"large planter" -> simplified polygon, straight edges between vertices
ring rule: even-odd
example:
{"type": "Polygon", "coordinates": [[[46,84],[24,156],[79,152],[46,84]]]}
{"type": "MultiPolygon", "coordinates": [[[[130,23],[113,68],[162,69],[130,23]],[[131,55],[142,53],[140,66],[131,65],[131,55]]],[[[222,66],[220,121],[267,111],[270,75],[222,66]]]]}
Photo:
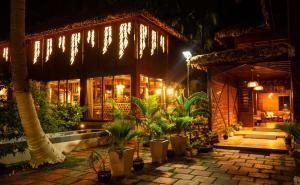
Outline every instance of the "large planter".
{"type": "Polygon", "coordinates": [[[176,136],[171,136],[170,138],[172,147],[174,150],[176,155],[179,156],[184,155],[187,147],[187,136],[174,135],[176,136]]]}
{"type": "Polygon", "coordinates": [[[131,174],[131,170],[133,162],[134,150],[133,148],[125,148],[122,154],[120,150],[116,151],[110,151],[109,153],[110,163],[112,175],[114,177],[122,177],[127,176],[131,174]]]}
{"type": "Polygon", "coordinates": [[[299,144],[295,142],[294,147],[294,156],[296,167],[296,169],[299,169],[300,167],[300,144],[299,144]]]}
{"type": "Polygon", "coordinates": [[[151,140],[150,142],[150,146],[152,161],[153,162],[163,163],[166,159],[167,157],[167,153],[169,141],[167,140],[151,140]]]}

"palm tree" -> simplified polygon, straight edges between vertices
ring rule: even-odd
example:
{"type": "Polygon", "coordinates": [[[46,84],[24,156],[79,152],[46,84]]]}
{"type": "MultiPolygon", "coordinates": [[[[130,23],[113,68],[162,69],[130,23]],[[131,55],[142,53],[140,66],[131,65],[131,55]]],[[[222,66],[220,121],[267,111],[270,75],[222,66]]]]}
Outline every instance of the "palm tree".
{"type": "Polygon", "coordinates": [[[11,23],[10,42],[12,57],[12,75],[13,87],[14,95],[16,99],[18,110],[21,120],[22,125],[27,139],[28,146],[31,156],[30,163],[32,167],[37,167],[45,163],[49,163],[51,164],[60,162],[64,161],[65,157],[61,152],[54,147],[47,136],[45,134],[41,127],[34,104],[33,98],[29,89],[28,73],[27,68],[25,50],[25,0],[11,0],[11,23]]]}

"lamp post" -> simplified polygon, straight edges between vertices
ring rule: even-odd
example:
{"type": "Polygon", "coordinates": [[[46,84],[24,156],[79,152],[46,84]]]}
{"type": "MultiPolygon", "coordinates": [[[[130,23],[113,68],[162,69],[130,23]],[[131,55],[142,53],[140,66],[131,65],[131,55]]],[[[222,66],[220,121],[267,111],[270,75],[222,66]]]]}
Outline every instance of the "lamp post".
{"type": "Polygon", "coordinates": [[[191,52],[189,51],[185,51],[181,53],[184,55],[184,56],[186,60],[187,68],[187,97],[189,97],[189,71],[190,61],[189,60],[192,56],[191,52]]]}

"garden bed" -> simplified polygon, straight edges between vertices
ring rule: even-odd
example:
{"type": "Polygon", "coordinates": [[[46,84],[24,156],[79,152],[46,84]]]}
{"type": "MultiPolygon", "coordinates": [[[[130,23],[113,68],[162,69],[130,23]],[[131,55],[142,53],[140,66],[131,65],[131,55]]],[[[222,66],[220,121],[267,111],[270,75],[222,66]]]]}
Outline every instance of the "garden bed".
{"type": "MultiPolygon", "coordinates": [[[[81,130],[69,131],[65,132],[51,133],[47,134],[50,140],[57,148],[63,152],[70,152],[74,150],[84,149],[87,148],[101,146],[106,145],[108,144],[110,139],[109,135],[107,131],[102,129],[89,129],[85,130],[81,130]]],[[[29,160],[30,159],[30,155],[28,149],[26,149],[25,152],[18,152],[14,155],[10,154],[5,156],[5,157],[0,158],[0,163],[7,164],[11,164],[29,160]]],[[[1,141],[0,140],[0,145],[9,145],[15,142],[22,143],[26,144],[26,140],[25,137],[22,137],[17,140],[1,141]]]]}

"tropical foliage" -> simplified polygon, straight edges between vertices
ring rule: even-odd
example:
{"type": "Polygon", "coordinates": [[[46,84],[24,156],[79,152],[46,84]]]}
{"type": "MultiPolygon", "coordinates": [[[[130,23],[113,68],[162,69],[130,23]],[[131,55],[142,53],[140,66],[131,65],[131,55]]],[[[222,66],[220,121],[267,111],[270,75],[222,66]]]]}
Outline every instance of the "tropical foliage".
{"type": "Polygon", "coordinates": [[[182,94],[178,96],[175,102],[175,105],[169,109],[169,119],[173,124],[174,122],[174,128],[173,128],[177,134],[180,134],[192,121],[197,115],[209,116],[210,114],[208,110],[208,97],[206,93],[201,91],[202,92],[197,92],[191,95],[191,96],[187,98],[182,94]],[[196,104],[197,102],[197,108],[191,109],[192,105],[196,104]]]}
{"type": "Polygon", "coordinates": [[[151,95],[144,99],[140,99],[136,97],[132,97],[131,99],[133,104],[135,104],[139,109],[143,117],[142,125],[144,126],[145,130],[149,135],[149,139],[157,138],[156,139],[163,137],[162,136],[173,126],[168,121],[163,115],[163,111],[160,109],[157,97],[156,95],[151,95]]]}
{"type": "Polygon", "coordinates": [[[129,117],[122,112],[115,101],[111,99],[109,102],[111,104],[113,111],[112,109],[113,122],[107,129],[111,135],[112,137],[112,150],[115,150],[120,149],[122,153],[125,146],[126,142],[127,141],[139,135],[140,135],[140,131],[134,130],[136,131],[133,131],[134,127],[134,122],[135,120],[130,117],[129,117]]]}

